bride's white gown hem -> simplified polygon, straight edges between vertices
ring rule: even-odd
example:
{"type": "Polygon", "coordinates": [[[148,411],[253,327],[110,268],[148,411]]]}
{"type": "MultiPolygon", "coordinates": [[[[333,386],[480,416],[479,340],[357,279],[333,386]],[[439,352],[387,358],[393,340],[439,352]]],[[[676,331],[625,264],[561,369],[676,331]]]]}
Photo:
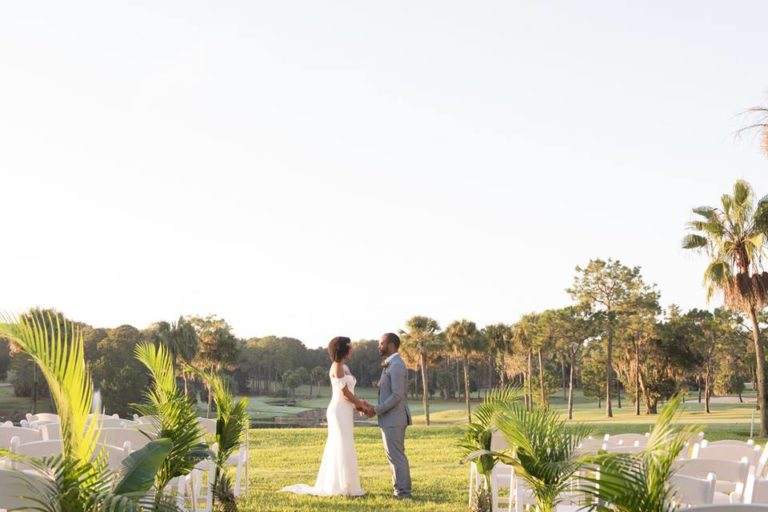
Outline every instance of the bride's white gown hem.
{"type": "Polygon", "coordinates": [[[314,486],[299,484],[286,487],[281,491],[304,495],[325,496],[361,496],[365,493],[360,484],[360,478],[353,433],[355,408],[353,404],[344,398],[342,391],[344,387],[348,387],[350,391],[354,392],[356,381],[345,364],[344,368],[345,374],[342,378],[337,378],[331,373],[332,398],[327,410],[328,435],[318,475],[314,486]]]}

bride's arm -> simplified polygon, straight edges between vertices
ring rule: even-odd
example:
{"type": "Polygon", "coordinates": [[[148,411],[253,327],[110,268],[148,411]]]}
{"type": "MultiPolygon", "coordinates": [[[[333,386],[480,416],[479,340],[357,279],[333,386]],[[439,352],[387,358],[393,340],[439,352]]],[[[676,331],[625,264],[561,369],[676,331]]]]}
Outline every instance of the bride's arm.
{"type": "MultiPolygon", "coordinates": [[[[349,389],[345,384],[341,390],[343,395],[345,399],[353,403],[357,409],[363,406],[363,402],[356,397],[349,389]]],[[[334,362],[334,374],[337,378],[341,379],[345,377],[345,373],[344,369],[342,365],[334,362]]]]}

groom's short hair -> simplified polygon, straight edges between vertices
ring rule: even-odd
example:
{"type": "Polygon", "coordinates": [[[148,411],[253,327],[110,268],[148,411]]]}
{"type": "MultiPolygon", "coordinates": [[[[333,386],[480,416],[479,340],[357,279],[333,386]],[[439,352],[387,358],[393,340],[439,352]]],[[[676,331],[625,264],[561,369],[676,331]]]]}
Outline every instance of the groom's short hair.
{"type": "Polygon", "coordinates": [[[383,336],[385,342],[390,342],[394,344],[397,349],[399,349],[401,343],[400,339],[396,334],[392,333],[385,333],[383,336]]]}

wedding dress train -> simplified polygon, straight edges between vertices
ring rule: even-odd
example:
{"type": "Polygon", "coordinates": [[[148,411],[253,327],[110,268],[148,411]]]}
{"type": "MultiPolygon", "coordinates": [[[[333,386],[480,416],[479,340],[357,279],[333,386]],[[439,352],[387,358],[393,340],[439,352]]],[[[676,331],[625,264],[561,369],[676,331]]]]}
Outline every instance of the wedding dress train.
{"type": "Polygon", "coordinates": [[[342,391],[345,386],[353,393],[357,381],[345,364],[344,369],[345,375],[341,378],[337,378],[331,372],[332,397],[327,409],[328,435],[321,463],[315,485],[298,484],[283,488],[282,491],[305,495],[326,496],[361,496],[365,494],[360,484],[359,470],[353,434],[355,408],[353,404],[344,398],[342,391]]]}

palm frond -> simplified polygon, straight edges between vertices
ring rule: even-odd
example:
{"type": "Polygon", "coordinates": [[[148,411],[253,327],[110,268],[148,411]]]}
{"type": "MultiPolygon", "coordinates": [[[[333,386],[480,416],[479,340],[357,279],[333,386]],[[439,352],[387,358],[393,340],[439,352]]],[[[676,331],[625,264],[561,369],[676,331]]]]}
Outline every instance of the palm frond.
{"type": "Polygon", "coordinates": [[[98,421],[88,421],[93,402],[93,388],[90,373],[84,362],[84,347],[82,334],[71,321],[62,321],[60,316],[33,314],[16,318],[4,315],[1,320],[0,332],[13,340],[24,352],[28,353],[39,367],[47,382],[61,422],[62,440],[62,451],[68,457],[83,461],[90,461],[98,440],[100,425],[98,421]]]}

